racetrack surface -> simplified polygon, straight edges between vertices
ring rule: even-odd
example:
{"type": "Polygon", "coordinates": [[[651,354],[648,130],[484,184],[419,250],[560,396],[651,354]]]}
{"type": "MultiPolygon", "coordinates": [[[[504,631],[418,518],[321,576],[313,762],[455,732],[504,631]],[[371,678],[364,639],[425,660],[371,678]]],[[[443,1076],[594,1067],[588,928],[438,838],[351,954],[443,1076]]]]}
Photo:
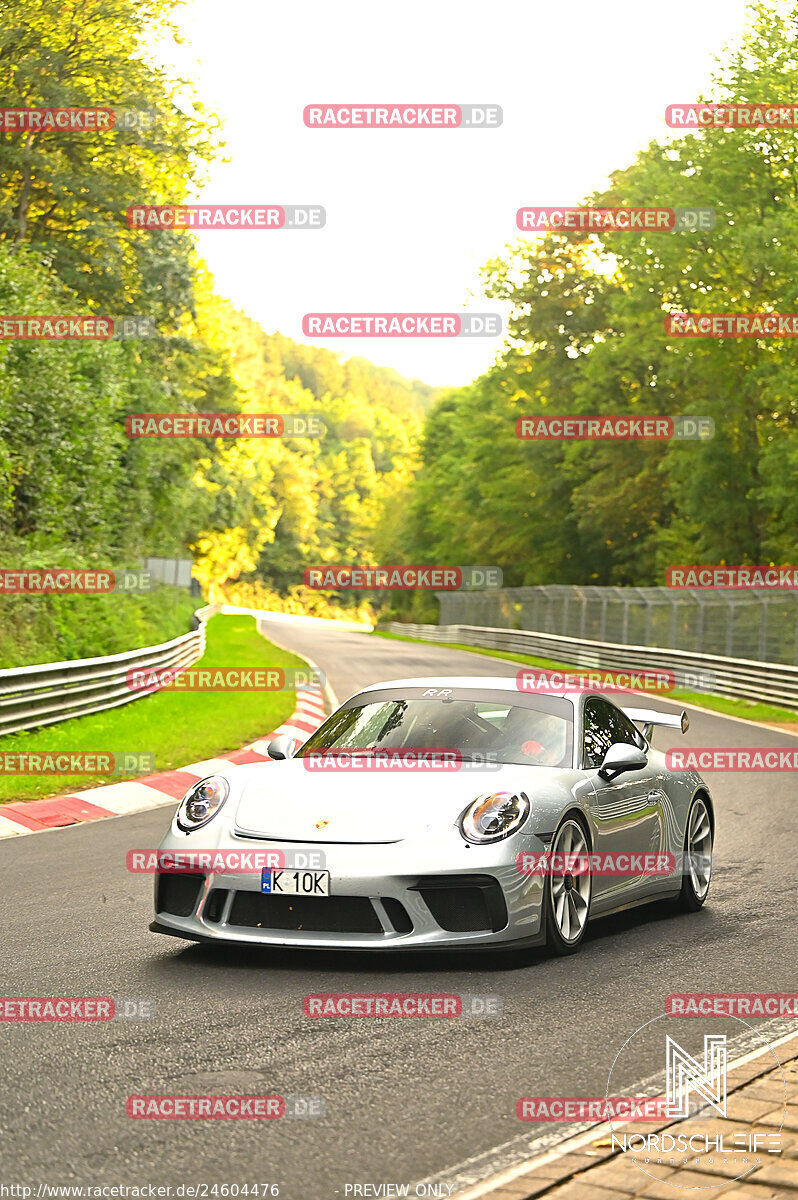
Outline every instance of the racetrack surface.
{"type": "MultiPolygon", "coordinates": [[[[151,877],[125,871],[126,850],[157,845],[171,817],[171,807],[0,842],[3,894],[2,993],[6,996],[104,996],[152,999],[154,1018],[107,1023],[1,1023],[4,1085],[0,1094],[0,1173],[4,1182],[84,1184],[278,1183],[288,1200],[327,1200],[352,1183],[414,1182],[536,1131],[515,1118],[516,1099],[528,1095],[603,1096],[614,1054],[639,1025],[664,1011],[666,995],[675,992],[798,992],[793,902],[798,882],[798,790],[794,773],[707,775],[717,811],[716,872],[706,909],[696,915],[675,915],[665,906],[650,906],[595,923],[578,955],[558,960],[544,954],[396,956],[203,947],[151,934],[151,877]],[[452,992],[500,995],[504,1006],[500,1018],[443,1020],[312,1020],[303,1015],[302,998],[308,992],[452,992]],[[316,1120],[131,1120],[124,1110],[128,1094],[207,1092],[322,1096],[327,1115],[316,1120]]],[[[318,663],[341,701],[359,687],[384,679],[417,675],[514,675],[518,664],[420,644],[393,641],[310,622],[280,620],[274,639],[318,663]]],[[[685,741],[665,730],[655,735],[658,746],[796,746],[793,736],[695,710],[685,741]]],[[[625,1086],[651,1075],[651,1063],[640,1059],[625,1086]]]]}

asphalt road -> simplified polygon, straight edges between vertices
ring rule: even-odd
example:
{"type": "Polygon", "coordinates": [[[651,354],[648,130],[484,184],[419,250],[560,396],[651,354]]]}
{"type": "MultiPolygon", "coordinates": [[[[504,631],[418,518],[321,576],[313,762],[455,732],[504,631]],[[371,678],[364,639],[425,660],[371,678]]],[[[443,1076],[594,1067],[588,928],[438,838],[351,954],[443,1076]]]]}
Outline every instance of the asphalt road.
{"type": "MultiPolygon", "coordinates": [[[[410,1183],[479,1158],[472,1175],[509,1162],[538,1130],[522,1126],[515,1116],[515,1100],[524,1095],[603,1095],[614,1053],[639,1025],[662,1012],[670,992],[798,992],[798,963],[793,908],[798,880],[798,790],[794,774],[727,774],[709,777],[717,809],[716,871],[709,902],[701,913],[681,916],[654,905],[594,924],[577,956],[554,960],[539,952],[516,956],[387,956],[199,947],[150,933],[151,881],[125,871],[126,850],[157,844],[171,817],[171,807],[3,841],[0,846],[3,891],[0,990],[4,996],[95,995],[153,1000],[153,1018],[107,1023],[1,1023],[0,1182],[24,1184],[276,1184],[288,1200],[321,1200],[345,1193],[346,1184],[410,1183]],[[309,991],[405,992],[438,991],[499,995],[504,1007],[499,1019],[313,1021],[303,1016],[302,997],[309,991]],[[128,1094],[205,1092],[321,1096],[326,1102],[324,1118],[263,1121],[131,1120],[124,1109],[128,1094]]],[[[296,622],[281,622],[275,638],[321,665],[340,700],[367,683],[395,677],[432,674],[513,675],[516,665],[480,656],[296,622]]],[[[686,744],[795,746],[792,736],[695,711],[686,744]]],[[[628,1084],[651,1074],[649,1061],[629,1063],[628,1084]]]]}

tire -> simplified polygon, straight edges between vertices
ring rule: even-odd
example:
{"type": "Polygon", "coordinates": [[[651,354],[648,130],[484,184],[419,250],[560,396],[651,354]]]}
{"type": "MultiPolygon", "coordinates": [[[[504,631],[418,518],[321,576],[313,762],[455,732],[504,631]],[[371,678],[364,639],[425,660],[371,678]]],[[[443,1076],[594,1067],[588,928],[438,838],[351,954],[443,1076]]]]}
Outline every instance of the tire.
{"type": "Polygon", "coordinates": [[[682,885],[676,904],[681,911],[696,912],[703,906],[708,895],[712,871],[711,862],[714,834],[710,805],[703,795],[699,794],[693,799],[688,814],[685,831],[684,850],[686,861],[683,865],[682,885]],[[702,866],[700,858],[709,855],[709,864],[702,866]],[[699,862],[695,863],[698,855],[699,862]]]}
{"type": "MultiPolygon", "coordinates": [[[[583,940],[589,916],[592,897],[592,878],[588,864],[586,870],[574,874],[564,871],[555,873],[553,864],[550,872],[544,876],[544,892],[543,901],[547,948],[554,954],[563,956],[575,953],[583,940]]],[[[587,833],[582,821],[574,816],[567,816],[557,829],[551,843],[551,854],[589,853],[587,833]]]]}

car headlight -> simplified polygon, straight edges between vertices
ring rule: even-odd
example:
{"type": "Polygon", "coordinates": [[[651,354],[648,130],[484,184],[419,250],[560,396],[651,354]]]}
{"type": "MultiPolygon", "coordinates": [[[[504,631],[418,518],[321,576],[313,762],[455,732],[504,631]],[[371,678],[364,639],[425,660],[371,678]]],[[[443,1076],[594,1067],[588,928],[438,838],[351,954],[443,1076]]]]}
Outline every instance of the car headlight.
{"type": "Polygon", "coordinates": [[[191,788],[179,805],[176,816],[178,826],[184,831],[189,832],[206,825],[223,806],[229,794],[229,785],[223,776],[212,776],[200,781],[191,788]]]}
{"type": "Polygon", "coordinates": [[[495,842],[510,835],[519,829],[526,819],[530,810],[529,798],[523,793],[500,792],[479,797],[468,806],[460,818],[460,828],[462,835],[467,841],[480,844],[495,842]]]}

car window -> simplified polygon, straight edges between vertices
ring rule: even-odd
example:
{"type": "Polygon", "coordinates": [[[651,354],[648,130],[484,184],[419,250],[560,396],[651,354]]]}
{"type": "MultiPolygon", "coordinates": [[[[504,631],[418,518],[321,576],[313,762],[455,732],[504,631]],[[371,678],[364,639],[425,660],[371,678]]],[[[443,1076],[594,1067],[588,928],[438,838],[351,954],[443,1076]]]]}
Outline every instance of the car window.
{"type": "Polygon", "coordinates": [[[459,688],[455,697],[435,698],[419,694],[406,697],[371,695],[355,698],[326,721],[305,743],[297,757],[332,750],[361,752],[385,749],[453,749],[472,759],[520,765],[562,767],[571,765],[573,708],[569,701],[554,697],[517,696],[484,698],[459,688]]]}
{"type": "Polygon", "coordinates": [[[613,741],[627,743],[645,750],[646,746],[644,737],[629,717],[621,710],[610,704],[612,726],[614,734],[613,741]]]}
{"type": "Polygon", "coordinates": [[[642,736],[628,717],[608,701],[596,698],[591,698],[586,701],[584,708],[583,768],[599,768],[610,746],[615,743],[625,743],[643,748],[642,736]]]}

